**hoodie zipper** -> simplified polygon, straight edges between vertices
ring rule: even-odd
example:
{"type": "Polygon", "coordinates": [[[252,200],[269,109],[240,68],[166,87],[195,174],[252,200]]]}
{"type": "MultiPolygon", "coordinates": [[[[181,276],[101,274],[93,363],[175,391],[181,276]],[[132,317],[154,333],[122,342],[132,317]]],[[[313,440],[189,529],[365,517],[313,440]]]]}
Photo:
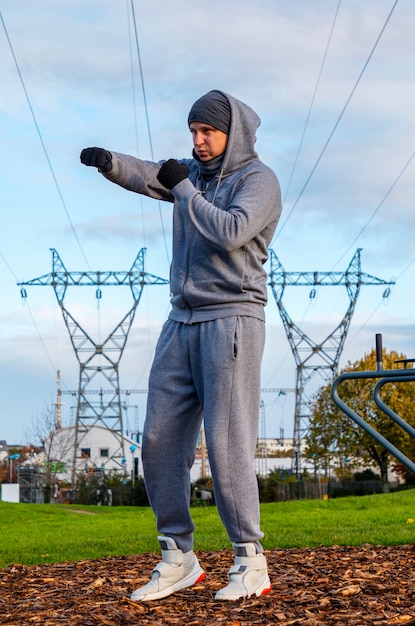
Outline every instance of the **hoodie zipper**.
{"type": "MultiPolygon", "coordinates": [[[[182,292],[182,296],[184,300],[189,306],[190,311],[187,323],[191,324],[192,309],[189,304],[185,294],[186,286],[189,276],[190,258],[190,254],[193,240],[194,236],[194,231],[188,245],[188,251],[186,265],[187,263],[186,272],[186,277],[183,284],[182,292]]],[[[214,204],[218,191],[224,172],[224,168],[221,168],[218,177],[214,194],[212,199],[211,204],[214,204]]],[[[204,188],[200,190],[201,193],[204,197],[214,179],[208,181],[208,182],[204,188]]],[[[206,184],[202,176],[202,181],[204,185],[206,184]]]]}

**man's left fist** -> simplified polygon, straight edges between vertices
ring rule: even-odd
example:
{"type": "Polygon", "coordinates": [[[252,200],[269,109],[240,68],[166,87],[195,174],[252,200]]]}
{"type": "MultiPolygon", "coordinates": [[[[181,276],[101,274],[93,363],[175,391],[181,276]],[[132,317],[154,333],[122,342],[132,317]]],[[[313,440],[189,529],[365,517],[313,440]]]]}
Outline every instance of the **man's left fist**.
{"type": "Polygon", "coordinates": [[[174,188],[177,184],[183,180],[188,177],[189,172],[189,168],[184,164],[179,163],[176,159],[169,159],[162,165],[157,175],[158,181],[165,187],[170,190],[174,188]]]}

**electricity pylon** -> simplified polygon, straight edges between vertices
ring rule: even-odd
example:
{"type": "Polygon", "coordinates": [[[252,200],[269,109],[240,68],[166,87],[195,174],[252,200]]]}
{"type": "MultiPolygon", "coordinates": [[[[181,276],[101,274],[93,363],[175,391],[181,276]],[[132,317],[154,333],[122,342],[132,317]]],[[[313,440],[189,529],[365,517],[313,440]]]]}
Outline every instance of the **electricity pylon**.
{"type": "MultiPolygon", "coordinates": [[[[270,284],[296,364],[296,388],[294,422],[292,469],[298,474],[301,462],[301,447],[304,437],[308,431],[309,419],[311,415],[311,402],[304,389],[316,373],[322,377],[322,384],[326,383],[337,374],[340,357],[343,349],[360,290],[362,285],[392,285],[395,281],[386,281],[362,272],[360,256],[361,249],[358,248],[345,272],[286,272],[274,251],[270,250],[270,284]],[[282,302],[284,291],[287,286],[310,286],[313,290],[318,286],[345,286],[349,299],[349,305],[344,316],[338,325],[323,341],[316,343],[293,322],[282,302]]],[[[382,294],[385,298],[390,294],[389,286],[382,294]]]]}
{"type": "Polygon", "coordinates": [[[266,424],[265,403],[261,399],[260,406],[259,433],[257,445],[256,462],[257,467],[256,468],[257,474],[260,476],[266,477],[268,472],[267,469],[267,462],[266,439],[266,424]]]}
{"type": "Polygon", "coordinates": [[[93,426],[99,426],[108,430],[115,439],[114,451],[105,460],[101,470],[112,460],[123,470],[125,465],[125,459],[119,374],[119,365],[142,293],[144,285],[168,284],[168,280],[144,272],[144,260],[145,248],[142,247],[129,271],[78,271],[68,272],[56,250],[52,248],[52,272],[26,282],[18,283],[22,288],[22,296],[27,295],[23,286],[52,286],[62,313],[79,366],[79,381],[77,399],[74,450],[72,472],[72,481],[85,463],[85,449],[82,454],[82,440],[93,426]],[[76,320],[64,305],[64,300],[67,289],[73,286],[97,286],[96,297],[101,298],[101,288],[108,286],[129,286],[134,302],[128,312],[102,343],[95,342],[76,320]],[[95,389],[90,388],[93,382],[95,389]]]}

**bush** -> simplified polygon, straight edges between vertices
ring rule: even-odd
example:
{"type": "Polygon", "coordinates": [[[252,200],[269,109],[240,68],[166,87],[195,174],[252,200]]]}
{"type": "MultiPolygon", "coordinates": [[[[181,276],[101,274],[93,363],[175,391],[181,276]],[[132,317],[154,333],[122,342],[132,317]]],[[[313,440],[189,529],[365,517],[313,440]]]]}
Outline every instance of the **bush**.
{"type": "Polygon", "coordinates": [[[373,480],[377,481],[381,479],[380,475],[375,473],[373,470],[369,469],[365,469],[365,470],[359,472],[355,472],[353,475],[353,480],[358,481],[369,481],[373,480]]]}
{"type": "Polygon", "coordinates": [[[82,474],[78,476],[76,484],[76,493],[75,502],[80,504],[93,505],[93,504],[113,506],[149,506],[149,503],[143,479],[139,478],[133,482],[117,472],[111,472],[106,474],[102,471],[98,471],[90,474],[82,474]]]}
{"type": "Polygon", "coordinates": [[[351,496],[355,496],[370,495],[376,493],[383,493],[384,489],[384,485],[379,476],[377,480],[365,480],[331,481],[328,486],[328,493],[329,497],[333,498],[351,496]]]}

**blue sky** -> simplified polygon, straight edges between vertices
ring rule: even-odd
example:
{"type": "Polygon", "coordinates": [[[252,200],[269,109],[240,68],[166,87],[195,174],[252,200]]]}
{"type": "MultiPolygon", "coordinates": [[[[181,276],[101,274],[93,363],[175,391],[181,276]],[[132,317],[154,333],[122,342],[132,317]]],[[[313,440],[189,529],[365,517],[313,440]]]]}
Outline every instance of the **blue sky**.
{"type": "MultiPolygon", "coordinates": [[[[50,248],[56,248],[68,271],[129,270],[140,248],[146,247],[146,272],[168,278],[171,208],[121,190],[78,162],[82,147],[96,145],[146,158],[188,157],[192,140],[186,124],[188,111],[195,99],[212,88],[222,89],[249,103],[263,119],[256,138],[259,157],[274,169],[280,180],[284,201],[283,215],[272,247],[287,271],[345,271],[357,248],[362,248],[362,271],[386,280],[398,279],[387,300],[382,300],[382,287],[362,286],[340,366],[369,352],[379,331],[387,348],[415,356],[414,309],[415,248],[414,244],[415,98],[414,51],[415,8],[412,0],[296,0],[218,1],[196,3],[189,0],[138,2],[114,0],[60,1],[1,0],[0,77],[2,88],[0,103],[0,199],[2,226],[0,233],[0,375],[2,394],[0,439],[24,444],[32,419],[56,399],[56,369],[60,370],[64,391],[78,388],[78,366],[52,287],[28,287],[25,302],[16,283],[47,274],[52,270],[50,248]],[[131,8],[135,13],[141,62],[141,78],[131,8]]],[[[121,364],[122,389],[145,389],[155,342],[168,310],[168,287],[154,286],[145,289],[121,364]]],[[[287,288],[283,300],[293,320],[314,339],[327,336],[344,314],[348,303],[344,288],[319,288],[311,301],[308,289],[287,288]]],[[[119,287],[106,289],[98,303],[94,289],[79,288],[67,293],[65,304],[91,335],[105,336],[132,306],[129,292],[119,287]]],[[[295,366],[271,290],[267,310],[267,340],[263,368],[263,388],[295,387],[295,366]]],[[[282,398],[265,392],[266,436],[277,436],[282,426],[287,436],[292,436],[292,394],[282,398]]],[[[144,417],[145,394],[132,395],[129,421],[137,411],[141,428],[144,417]]],[[[63,417],[67,423],[73,413],[71,395],[64,395],[63,417]]]]}

